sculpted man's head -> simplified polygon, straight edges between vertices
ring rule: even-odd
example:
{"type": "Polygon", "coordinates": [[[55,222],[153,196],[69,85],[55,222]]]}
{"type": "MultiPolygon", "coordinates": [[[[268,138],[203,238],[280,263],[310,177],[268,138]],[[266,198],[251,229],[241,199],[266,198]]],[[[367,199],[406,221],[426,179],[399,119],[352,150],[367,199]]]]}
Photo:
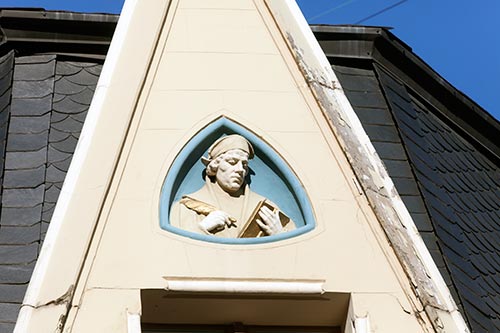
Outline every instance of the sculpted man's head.
{"type": "Polygon", "coordinates": [[[226,193],[233,194],[239,191],[245,183],[245,178],[248,172],[248,160],[254,158],[254,151],[252,145],[242,136],[234,134],[223,137],[216,141],[208,150],[208,158],[203,157],[202,161],[206,166],[206,172],[207,176],[214,178],[217,183],[226,193]]]}

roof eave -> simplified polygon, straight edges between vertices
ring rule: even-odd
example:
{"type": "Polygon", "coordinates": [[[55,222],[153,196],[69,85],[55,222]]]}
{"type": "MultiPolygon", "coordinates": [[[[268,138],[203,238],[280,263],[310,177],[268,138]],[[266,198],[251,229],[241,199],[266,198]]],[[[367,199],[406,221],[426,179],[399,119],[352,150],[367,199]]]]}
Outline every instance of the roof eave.
{"type": "Polygon", "coordinates": [[[0,26],[2,33],[1,47],[5,49],[15,49],[19,54],[48,53],[56,53],[74,56],[104,59],[106,54],[118,19],[118,15],[106,14],[77,13],[61,11],[48,11],[41,9],[0,9],[0,26]]]}
{"type": "Polygon", "coordinates": [[[327,57],[332,58],[372,59],[392,72],[404,77],[414,90],[432,104],[447,118],[451,120],[461,131],[494,155],[496,159],[500,159],[500,146],[497,139],[500,135],[500,123],[484,109],[463,93],[453,86],[413,52],[411,48],[384,27],[337,26],[314,25],[310,27],[317,37],[324,50],[327,57]]]}

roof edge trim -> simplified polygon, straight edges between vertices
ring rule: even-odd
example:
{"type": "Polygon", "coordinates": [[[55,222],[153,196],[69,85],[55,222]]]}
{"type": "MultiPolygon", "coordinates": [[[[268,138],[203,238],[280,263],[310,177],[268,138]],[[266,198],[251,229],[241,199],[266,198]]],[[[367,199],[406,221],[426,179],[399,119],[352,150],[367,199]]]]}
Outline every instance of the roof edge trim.
{"type": "Polygon", "coordinates": [[[18,19],[22,18],[40,20],[59,20],[93,22],[105,22],[116,23],[118,20],[118,14],[98,13],[87,13],[68,11],[50,10],[46,10],[43,8],[4,8],[6,7],[0,9],[0,18],[14,18],[18,19]]]}
{"type": "MultiPolygon", "coordinates": [[[[39,257],[37,261],[20,310],[14,331],[14,333],[20,333],[29,332],[33,326],[36,326],[36,317],[43,317],[43,306],[52,304],[52,302],[44,303],[43,289],[50,270],[54,268],[52,261],[54,260],[57,244],[64,235],[63,222],[67,222],[65,218],[72,200],[75,200],[75,193],[80,179],[80,174],[91,149],[92,141],[98,126],[98,122],[102,115],[103,108],[113,75],[118,65],[121,51],[127,45],[127,34],[136,9],[140,0],[126,0],[101,73],[97,84],[95,93],[74,154],[50,223],[39,257]]],[[[67,249],[76,255],[71,263],[67,262],[69,272],[64,280],[60,282],[63,289],[65,284],[68,290],[66,297],[59,304],[64,305],[48,314],[51,318],[59,317],[58,327],[64,327],[70,307],[79,273],[84,263],[82,256],[86,253],[94,225],[85,226],[88,235],[81,236],[89,241],[85,249],[67,249]]]]}
{"type": "Polygon", "coordinates": [[[119,16],[114,14],[99,14],[68,12],[38,10],[4,9],[0,8],[0,26],[3,48],[9,48],[16,49],[20,54],[45,53],[62,53],[80,55],[89,55],[87,57],[104,59],[119,16]],[[41,25],[45,28],[40,29],[41,25]]]}
{"type": "MultiPolygon", "coordinates": [[[[451,331],[458,332],[470,332],[453,299],[436,265],[418,232],[417,228],[386,170],[342,89],[340,84],[318,42],[309,28],[296,2],[291,0],[265,0],[271,9],[277,6],[285,7],[298,20],[301,31],[294,31],[294,39],[288,31],[282,31],[283,35],[288,37],[287,41],[299,67],[327,118],[358,179],[362,186],[369,201],[404,269],[415,286],[415,293],[424,305],[425,310],[437,332],[451,331]],[[280,1],[280,6],[275,2],[280,1]]],[[[287,26],[285,22],[277,25],[282,28],[287,26]]]]}

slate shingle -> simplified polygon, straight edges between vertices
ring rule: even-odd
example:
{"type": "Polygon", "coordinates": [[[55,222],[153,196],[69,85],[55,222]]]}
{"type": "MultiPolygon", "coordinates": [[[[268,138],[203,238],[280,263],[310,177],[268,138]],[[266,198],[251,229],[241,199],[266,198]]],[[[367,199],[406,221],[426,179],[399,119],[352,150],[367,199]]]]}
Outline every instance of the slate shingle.
{"type": "Polygon", "coordinates": [[[7,143],[7,150],[10,152],[20,152],[37,151],[47,146],[48,136],[48,131],[35,134],[15,134],[13,133],[9,134],[9,139],[7,143]]]}
{"type": "MultiPolygon", "coordinates": [[[[43,240],[45,237],[46,236],[49,225],[51,216],[47,217],[47,222],[43,221],[42,220],[41,227],[41,239],[43,240]]],[[[41,243],[40,246],[42,245],[41,243]]]]}
{"type": "Polygon", "coordinates": [[[6,152],[5,167],[7,169],[13,170],[24,169],[32,169],[40,167],[46,163],[47,153],[47,148],[45,147],[37,151],[23,152],[6,152]]]}
{"type": "Polygon", "coordinates": [[[33,262],[36,260],[38,252],[38,244],[30,244],[26,245],[0,245],[0,261],[3,265],[8,264],[24,264],[33,262]]]}
{"type": "MultiPolygon", "coordinates": [[[[54,61],[49,60],[45,63],[41,63],[37,62],[35,67],[33,64],[22,64],[18,63],[14,75],[14,80],[21,81],[44,81],[54,76],[54,61]]],[[[54,55],[52,59],[56,59],[54,55]]]]}
{"type": "Polygon", "coordinates": [[[94,63],[87,63],[59,61],[56,66],[56,80],[54,86],[53,110],[51,118],[47,160],[46,186],[42,217],[41,233],[43,239],[54,210],[55,204],[59,196],[60,190],[70,164],[88,109],[90,105],[100,72],[101,66],[94,63]]]}
{"type": "Polygon", "coordinates": [[[4,111],[7,106],[9,106],[11,98],[11,81],[9,76],[6,80],[3,80],[1,89],[4,90],[0,96],[0,111],[4,111]]]}
{"type": "MultiPolygon", "coordinates": [[[[60,188],[59,190],[56,186],[50,186],[50,188],[45,191],[45,201],[48,203],[56,203],[60,192],[60,188]]],[[[47,180],[50,181],[50,179],[47,180]]]]}
{"type": "Polygon", "coordinates": [[[0,302],[15,303],[21,303],[24,297],[27,287],[27,285],[12,285],[0,284],[0,302]]]}
{"type": "MultiPolygon", "coordinates": [[[[10,89],[12,81],[12,72],[9,68],[9,70],[6,74],[0,75],[0,97],[1,95],[0,101],[0,105],[3,105],[7,103],[5,103],[5,99],[10,98],[10,89]]],[[[7,62],[6,65],[8,64],[7,62]]],[[[6,67],[8,66],[3,66],[6,67]]]]}
{"type": "Polygon", "coordinates": [[[410,166],[407,159],[401,161],[399,160],[385,160],[384,163],[391,177],[397,177],[409,179],[409,178],[413,178],[413,174],[410,166]]]}
{"type": "Polygon", "coordinates": [[[88,110],[88,105],[83,104],[76,102],[70,98],[66,98],[62,100],[57,102],[53,105],[54,110],[58,112],[63,113],[71,114],[84,112],[88,110]]]}
{"type": "Polygon", "coordinates": [[[359,75],[364,75],[357,72],[356,73],[346,74],[341,74],[337,76],[342,76],[342,87],[344,90],[355,91],[372,91],[378,89],[378,82],[373,72],[366,72],[367,74],[363,79],[359,79],[359,75]],[[354,75],[358,77],[350,78],[354,75]]]}
{"type": "Polygon", "coordinates": [[[48,183],[50,183],[63,182],[66,175],[66,170],[60,170],[57,168],[52,164],[47,168],[46,179],[48,183]]]}
{"type": "Polygon", "coordinates": [[[12,97],[18,99],[25,99],[42,98],[47,96],[51,96],[53,89],[54,79],[50,78],[42,81],[14,81],[13,86],[13,90],[12,97]]]}
{"type": "Polygon", "coordinates": [[[67,81],[80,85],[85,86],[96,86],[98,77],[99,75],[88,70],[91,68],[99,67],[94,64],[90,64],[90,62],[88,67],[84,63],[76,62],[69,62],[69,64],[83,69],[71,75],[66,75],[64,76],[67,81]]]}
{"type": "MultiPolygon", "coordinates": [[[[79,65],[84,66],[85,70],[89,73],[98,77],[100,76],[102,68],[102,65],[101,65],[97,63],[89,63],[86,65],[83,63],[79,63],[79,65]]],[[[96,80],[94,85],[89,85],[89,87],[95,87],[97,84],[97,80],[96,80]]]]}
{"type": "MultiPolygon", "coordinates": [[[[71,155],[74,151],[77,144],[78,138],[75,134],[71,133],[73,134],[68,134],[62,139],[57,141],[52,141],[51,143],[51,147],[55,148],[55,149],[60,151],[71,155]]],[[[53,127],[51,133],[51,134],[56,132],[56,131],[53,127]]],[[[51,135],[52,139],[55,135],[53,136],[51,135]]],[[[56,138],[60,139],[60,137],[56,138]]]]}
{"type": "MultiPolygon", "coordinates": [[[[8,130],[8,125],[11,112],[11,100],[12,84],[14,60],[14,52],[12,51],[0,57],[0,90],[1,94],[0,99],[0,188],[2,188],[4,184],[5,153],[6,149],[8,130]]],[[[1,204],[2,196],[0,192],[0,202],[1,204]]],[[[0,233],[1,231],[1,219],[0,221],[0,233]]]]}
{"type": "Polygon", "coordinates": [[[0,307],[11,306],[5,317],[13,323],[17,319],[17,313],[39,252],[42,209],[44,199],[47,150],[55,68],[55,56],[29,56],[16,59],[13,76],[11,108],[5,156],[5,176],[1,200],[0,235],[0,307]]]}
{"type": "Polygon", "coordinates": [[[52,110],[52,97],[49,93],[47,96],[39,98],[13,98],[12,101],[11,111],[13,115],[20,116],[40,116],[46,114],[52,110]]]}
{"type": "Polygon", "coordinates": [[[83,70],[82,66],[75,66],[72,62],[66,61],[62,61],[57,64],[56,70],[56,74],[59,76],[67,76],[74,75],[83,70]]]}
{"type": "MultiPolygon", "coordinates": [[[[51,144],[54,143],[58,143],[62,142],[66,140],[73,135],[72,134],[72,133],[61,131],[51,126],[49,137],[49,141],[51,144]]],[[[51,145],[49,145],[49,148],[55,148],[51,145]]],[[[67,154],[67,151],[62,153],[67,154]]],[[[56,149],[56,150],[60,151],[57,149],[56,149]]]]}
{"type": "MultiPolygon", "coordinates": [[[[455,130],[444,122],[443,117],[436,115],[439,111],[433,109],[418,97],[406,92],[409,97],[404,97],[406,88],[378,67],[378,73],[408,153],[415,174],[422,190],[422,196],[430,214],[432,226],[440,242],[446,265],[451,274],[451,283],[452,293],[458,295],[457,301],[464,303],[467,318],[474,332],[495,332],[495,327],[499,325],[500,307],[485,306],[494,303],[500,293],[500,259],[500,244],[499,221],[500,203],[497,193],[498,186],[495,181],[500,175],[499,167],[478,150],[455,130]]],[[[437,250],[431,250],[436,256],[437,250]]],[[[444,277],[444,270],[440,268],[444,277]]]]}
{"type": "MultiPolygon", "coordinates": [[[[8,123],[2,123],[4,124],[0,124],[0,138],[5,138],[7,137],[8,127],[8,123]]],[[[5,149],[5,145],[2,145],[4,149],[5,149]]],[[[5,142],[5,139],[1,140],[4,142],[5,142]]],[[[2,156],[3,158],[3,155],[2,156]]]]}
{"type": "Polygon", "coordinates": [[[386,106],[385,102],[382,96],[376,92],[358,91],[349,91],[349,99],[351,103],[355,107],[361,107],[378,109],[383,108],[386,106]]]}
{"type": "Polygon", "coordinates": [[[58,60],[54,55],[15,57],[12,51],[6,56],[0,58],[0,181],[4,184],[0,198],[1,205],[0,227],[0,332],[12,332],[14,322],[28,282],[30,278],[38,252],[46,232],[68,168],[95,89],[102,65],[91,62],[71,62],[58,60]]]}
{"type": "Polygon", "coordinates": [[[410,178],[393,176],[391,174],[391,177],[399,194],[402,195],[417,195],[420,193],[418,187],[418,186],[413,177],[410,178]]]}
{"type": "MultiPolygon", "coordinates": [[[[87,105],[89,104],[89,101],[91,101],[93,97],[95,90],[95,86],[86,86],[86,89],[77,94],[71,96],[71,99],[76,103],[87,105]]],[[[94,82],[95,85],[98,82],[94,82]]]]}
{"type": "Polygon", "coordinates": [[[393,126],[394,125],[391,114],[387,109],[383,108],[356,107],[355,110],[358,116],[363,124],[378,125],[389,125],[393,126]]]}
{"type": "Polygon", "coordinates": [[[29,64],[38,65],[47,63],[52,62],[56,59],[54,55],[29,55],[31,56],[26,56],[16,57],[15,61],[16,65],[29,64]]]}
{"type": "Polygon", "coordinates": [[[378,154],[383,160],[396,160],[403,161],[407,159],[406,153],[405,153],[404,149],[400,143],[384,142],[373,142],[373,146],[375,147],[378,154]]]}
{"type": "Polygon", "coordinates": [[[32,169],[6,170],[5,175],[4,188],[35,188],[41,185],[45,182],[45,168],[43,165],[39,167],[32,169]]]}
{"type": "MultiPolygon", "coordinates": [[[[69,116],[69,115],[65,113],[61,113],[56,111],[53,111],[51,114],[51,122],[58,123],[56,122],[60,122],[68,118],[69,116]]],[[[73,117],[76,117],[78,115],[73,115],[73,117]]]]}
{"type": "Polygon", "coordinates": [[[0,265],[0,283],[7,284],[25,284],[29,282],[34,266],[34,262],[29,264],[21,265],[0,265]]]}
{"type": "MultiPolygon", "coordinates": [[[[2,126],[3,127],[7,126],[11,111],[10,105],[6,105],[6,106],[0,113],[0,123],[2,126]]],[[[5,141],[5,138],[4,139],[5,141]]]]}
{"type": "Polygon", "coordinates": [[[62,132],[73,133],[77,133],[81,131],[83,124],[84,123],[76,119],[71,116],[68,116],[66,117],[60,121],[56,122],[53,121],[52,124],[53,128],[58,130],[62,132]]]}
{"type": "Polygon", "coordinates": [[[400,143],[399,135],[397,131],[394,126],[369,125],[368,124],[364,126],[366,132],[370,138],[372,142],[380,141],[381,142],[389,142],[400,143]]]}
{"type": "Polygon", "coordinates": [[[40,221],[42,213],[42,204],[34,207],[28,207],[14,208],[2,207],[2,210],[0,219],[3,226],[31,226],[36,224],[40,221]]]}
{"type": "MultiPolygon", "coordinates": [[[[332,64],[332,67],[337,75],[348,74],[348,75],[359,76],[363,76],[372,77],[374,74],[372,69],[362,68],[357,66],[353,66],[341,65],[332,64]]],[[[363,78],[358,78],[359,82],[363,80],[363,78]]],[[[343,80],[341,80],[341,84],[343,84],[343,80]]]]}
{"type": "Polygon", "coordinates": [[[0,301],[0,322],[14,322],[20,307],[20,304],[10,303],[1,303],[0,301]]]}
{"type": "Polygon", "coordinates": [[[411,196],[407,195],[409,196],[401,196],[401,198],[405,204],[408,209],[409,213],[415,213],[424,214],[428,211],[427,210],[422,199],[420,195],[416,196],[411,196]]]}
{"type": "Polygon", "coordinates": [[[11,133],[36,134],[44,132],[49,130],[50,120],[50,114],[46,114],[42,116],[32,116],[28,117],[16,116],[11,117],[9,127],[9,132],[11,133]]]}
{"type": "MultiPolygon", "coordinates": [[[[42,215],[42,222],[49,223],[51,219],[55,208],[55,204],[50,202],[46,202],[44,205],[42,215]]],[[[48,229],[48,226],[44,226],[47,227],[48,229]]]]}
{"type": "Polygon", "coordinates": [[[68,171],[71,161],[72,156],[68,156],[65,160],[60,161],[56,161],[52,163],[52,167],[53,166],[59,170],[66,172],[68,171]]]}
{"type": "Polygon", "coordinates": [[[35,207],[43,203],[44,197],[45,185],[40,185],[39,187],[33,188],[7,189],[4,189],[3,193],[2,204],[3,207],[16,208],[31,207],[35,207]]]}
{"type": "Polygon", "coordinates": [[[39,241],[39,236],[40,228],[38,225],[30,226],[16,226],[2,225],[0,228],[0,244],[9,245],[16,245],[29,244],[39,241]]]}
{"type": "Polygon", "coordinates": [[[12,333],[14,329],[15,324],[13,322],[11,323],[4,323],[0,322],[0,333],[12,333]]]}
{"type": "MultiPolygon", "coordinates": [[[[427,213],[428,212],[420,213],[414,212],[412,213],[411,214],[412,218],[417,228],[420,232],[430,232],[434,230],[433,226],[427,213]]],[[[442,261],[442,258],[440,258],[439,261],[442,261]]]]}
{"type": "Polygon", "coordinates": [[[11,51],[1,57],[0,58],[0,77],[3,77],[2,78],[6,76],[12,75],[12,70],[14,63],[15,59],[14,58],[14,51],[11,51]]]}

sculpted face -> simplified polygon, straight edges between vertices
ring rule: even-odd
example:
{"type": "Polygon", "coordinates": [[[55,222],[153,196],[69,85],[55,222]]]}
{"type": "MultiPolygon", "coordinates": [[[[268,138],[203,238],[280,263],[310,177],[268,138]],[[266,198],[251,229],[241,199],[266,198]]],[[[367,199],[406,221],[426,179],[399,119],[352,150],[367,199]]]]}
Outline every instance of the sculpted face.
{"type": "Polygon", "coordinates": [[[238,149],[233,149],[224,153],[220,162],[215,176],[217,184],[225,191],[230,194],[234,193],[241,188],[245,181],[245,177],[248,171],[248,153],[238,149]]]}

